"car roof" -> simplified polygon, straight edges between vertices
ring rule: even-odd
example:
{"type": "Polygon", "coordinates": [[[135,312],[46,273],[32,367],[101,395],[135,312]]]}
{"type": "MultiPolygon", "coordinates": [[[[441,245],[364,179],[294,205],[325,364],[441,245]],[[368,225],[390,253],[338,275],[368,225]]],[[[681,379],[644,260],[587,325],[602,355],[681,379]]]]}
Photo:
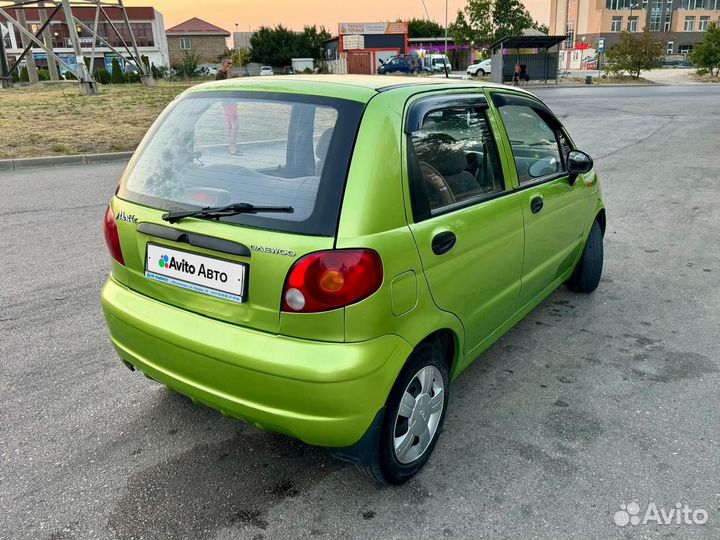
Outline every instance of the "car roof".
{"type": "Polygon", "coordinates": [[[185,92],[191,93],[205,91],[224,90],[275,92],[284,92],[342,98],[366,102],[379,92],[385,92],[398,88],[402,88],[411,93],[414,88],[419,92],[455,88],[459,89],[508,88],[504,85],[472,80],[434,77],[422,77],[367,75],[278,75],[264,78],[243,77],[210,82],[192,87],[185,92]]]}

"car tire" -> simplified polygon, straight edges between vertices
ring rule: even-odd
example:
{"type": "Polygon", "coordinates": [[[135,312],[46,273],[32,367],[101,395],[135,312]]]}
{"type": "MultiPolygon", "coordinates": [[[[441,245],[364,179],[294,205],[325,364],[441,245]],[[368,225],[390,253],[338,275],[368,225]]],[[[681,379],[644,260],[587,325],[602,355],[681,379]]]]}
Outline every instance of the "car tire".
{"type": "Polygon", "coordinates": [[[483,77],[486,74],[484,70],[482,69],[478,69],[475,74],[475,76],[483,77]]]}
{"type": "Polygon", "coordinates": [[[600,225],[597,220],[594,221],[580,259],[572,275],[567,284],[572,291],[586,293],[593,292],[598,286],[602,274],[603,262],[603,235],[600,225]]]}
{"type": "Polygon", "coordinates": [[[429,342],[419,345],[410,357],[397,379],[387,400],[377,456],[370,464],[361,467],[366,473],[380,483],[396,485],[402,484],[418,472],[427,462],[436,444],[444,422],[447,409],[449,384],[448,369],[442,352],[438,344],[429,342]],[[409,408],[411,400],[414,407],[409,408]]]}

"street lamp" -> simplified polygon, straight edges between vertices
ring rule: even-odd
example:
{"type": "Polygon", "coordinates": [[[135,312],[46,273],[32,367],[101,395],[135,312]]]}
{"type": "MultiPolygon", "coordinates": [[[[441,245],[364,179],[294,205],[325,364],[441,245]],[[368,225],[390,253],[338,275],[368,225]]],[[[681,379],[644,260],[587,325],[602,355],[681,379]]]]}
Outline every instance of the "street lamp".
{"type": "Polygon", "coordinates": [[[637,8],[640,6],[637,4],[631,4],[630,7],[630,14],[628,20],[627,28],[629,32],[632,32],[631,25],[632,19],[633,9],[637,8]]]}

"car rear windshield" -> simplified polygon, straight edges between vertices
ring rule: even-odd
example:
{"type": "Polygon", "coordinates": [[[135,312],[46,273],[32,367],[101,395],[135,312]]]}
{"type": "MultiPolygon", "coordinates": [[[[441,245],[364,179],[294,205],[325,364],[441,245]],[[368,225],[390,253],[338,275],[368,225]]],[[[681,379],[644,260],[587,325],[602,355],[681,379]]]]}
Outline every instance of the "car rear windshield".
{"type": "Polygon", "coordinates": [[[365,104],[346,100],[315,96],[269,93],[216,91],[190,93],[169,107],[143,141],[121,182],[118,194],[121,199],[168,211],[189,210],[235,203],[247,203],[257,206],[292,206],[294,213],[270,213],[244,214],[221,218],[225,221],[253,227],[304,234],[331,236],[335,234],[343,192],[356,135],[365,104]]]}

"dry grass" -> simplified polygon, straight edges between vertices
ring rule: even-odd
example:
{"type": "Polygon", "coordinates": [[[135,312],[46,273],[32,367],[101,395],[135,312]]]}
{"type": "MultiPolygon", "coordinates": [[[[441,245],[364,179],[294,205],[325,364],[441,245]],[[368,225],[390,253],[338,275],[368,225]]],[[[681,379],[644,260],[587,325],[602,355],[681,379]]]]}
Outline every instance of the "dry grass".
{"type": "Polygon", "coordinates": [[[154,88],[146,88],[139,84],[108,86],[101,87],[101,95],[88,97],[81,95],[75,85],[23,87],[0,91],[0,131],[3,143],[0,147],[0,159],[9,159],[44,156],[110,152],[134,150],[153,121],[171,100],[190,85],[179,83],[162,83],[154,88]]]}

